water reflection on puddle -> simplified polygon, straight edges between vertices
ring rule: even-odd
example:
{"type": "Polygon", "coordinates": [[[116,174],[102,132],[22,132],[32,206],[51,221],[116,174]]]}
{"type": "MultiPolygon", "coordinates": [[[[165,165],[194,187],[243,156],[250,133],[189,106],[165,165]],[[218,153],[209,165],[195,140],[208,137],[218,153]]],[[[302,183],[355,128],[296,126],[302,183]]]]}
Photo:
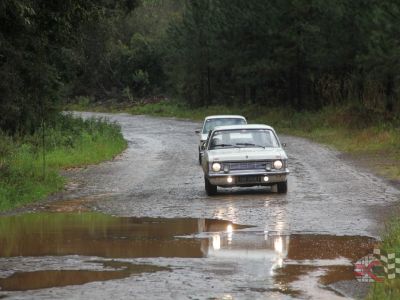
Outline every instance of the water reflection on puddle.
{"type": "MultiPolygon", "coordinates": [[[[84,270],[86,261],[82,266],[82,270],[68,270],[68,265],[62,270],[35,270],[13,272],[1,260],[5,258],[19,259],[16,257],[43,257],[43,261],[48,261],[48,257],[59,257],[73,255],[88,257],[92,256],[110,259],[163,257],[196,258],[204,257],[208,254],[209,238],[180,238],[176,236],[189,236],[203,232],[217,232],[224,231],[228,228],[235,230],[249,227],[221,220],[193,219],[130,218],[112,217],[101,213],[48,213],[1,217],[0,221],[0,289],[4,291],[19,291],[88,283],[94,281],[103,281],[123,278],[136,274],[169,270],[168,268],[149,265],[132,264],[124,262],[122,266],[114,266],[119,262],[114,262],[110,271],[110,260],[98,261],[103,266],[95,270],[84,270]]],[[[50,265],[43,262],[44,267],[50,265]]]]}
{"type": "Polygon", "coordinates": [[[254,273],[258,278],[273,278],[274,286],[268,290],[277,289],[285,293],[295,293],[288,288],[290,283],[307,273],[322,267],[327,271],[320,281],[326,283],[352,278],[352,262],[371,252],[375,240],[365,237],[346,237],[323,235],[281,235],[277,233],[266,233],[244,226],[221,220],[197,219],[129,218],[114,217],[97,213],[43,213],[0,217],[0,288],[4,291],[28,290],[88,283],[94,281],[103,281],[128,277],[132,275],[148,272],[169,271],[169,268],[155,266],[151,264],[138,264],[118,261],[117,259],[156,258],[206,258],[214,262],[225,262],[241,265],[246,272],[254,273]],[[72,255],[80,257],[83,264],[77,269],[70,269],[68,264],[61,267],[50,267],[49,258],[67,257],[72,255]],[[34,269],[14,269],[25,259],[36,262],[34,269]],[[89,261],[100,266],[96,269],[89,269],[83,257],[96,257],[102,259],[89,261]]]}
{"type": "Polygon", "coordinates": [[[45,214],[30,214],[18,216],[4,217],[0,218],[0,257],[60,255],[73,255],[96,256],[108,258],[162,257],[205,257],[209,241],[205,239],[179,239],[174,236],[188,235],[206,231],[225,231],[228,225],[235,229],[245,228],[246,226],[236,225],[226,221],[218,220],[193,219],[129,218],[114,217],[102,214],[94,213],[67,214],[63,213],[49,213],[45,214]]]}

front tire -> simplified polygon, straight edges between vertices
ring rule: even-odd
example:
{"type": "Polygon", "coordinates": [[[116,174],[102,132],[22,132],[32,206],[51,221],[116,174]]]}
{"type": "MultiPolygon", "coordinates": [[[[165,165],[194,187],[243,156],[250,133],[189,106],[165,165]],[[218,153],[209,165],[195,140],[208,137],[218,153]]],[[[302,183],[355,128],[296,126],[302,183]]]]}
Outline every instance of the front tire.
{"type": "Polygon", "coordinates": [[[281,182],[277,183],[277,189],[278,193],[287,193],[287,181],[283,182],[281,182]]]}
{"type": "Polygon", "coordinates": [[[216,185],[212,185],[206,177],[204,178],[205,184],[205,189],[208,196],[212,196],[217,194],[217,187],[216,185]]]}
{"type": "Polygon", "coordinates": [[[202,156],[200,152],[199,151],[198,162],[199,160],[199,165],[202,165],[202,156]]]}

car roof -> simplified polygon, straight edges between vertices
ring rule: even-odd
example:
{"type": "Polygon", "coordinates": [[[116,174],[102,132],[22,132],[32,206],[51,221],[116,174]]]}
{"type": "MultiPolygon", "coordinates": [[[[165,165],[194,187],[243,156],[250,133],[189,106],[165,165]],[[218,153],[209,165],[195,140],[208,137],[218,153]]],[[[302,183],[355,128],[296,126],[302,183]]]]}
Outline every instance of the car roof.
{"type": "Polygon", "coordinates": [[[246,120],[245,117],[244,117],[240,115],[210,115],[212,116],[208,116],[204,119],[206,120],[211,119],[218,119],[231,118],[235,118],[242,119],[246,120]]]}
{"type": "Polygon", "coordinates": [[[270,126],[262,124],[248,124],[246,125],[235,125],[219,126],[215,127],[213,131],[226,130],[233,130],[250,129],[265,129],[274,131],[274,129],[270,126]]]}

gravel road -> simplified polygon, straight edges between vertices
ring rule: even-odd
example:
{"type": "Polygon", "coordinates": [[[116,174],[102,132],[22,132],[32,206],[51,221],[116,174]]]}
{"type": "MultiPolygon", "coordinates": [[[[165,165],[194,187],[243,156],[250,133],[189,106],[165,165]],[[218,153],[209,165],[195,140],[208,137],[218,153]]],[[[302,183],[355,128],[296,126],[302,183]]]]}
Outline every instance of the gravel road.
{"type": "MultiPolygon", "coordinates": [[[[128,143],[128,149],[112,161],[80,169],[67,170],[64,174],[71,180],[66,190],[55,197],[67,205],[70,200],[82,199],[81,204],[87,209],[121,217],[221,219],[244,225],[253,225],[246,232],[251,234],[252,243],[248,241],[250,235],[238,234],[242,251],[254,250],[257,238],[271,236],[276,249],[281,247],[276,236],[283,237],[283,249],[291,241],[292,249],[278,263],[278,269],[284,267],[282,272],[275,272],[277,265],[264,257],[256,259],[258,252],[246,258],[241,254],[236,257],[230,252],[222,257],[208,253],[205,258],[136,258],[128,261],[135,263],[147,263],[168,268],[172,270],[101,282],[94,282],[83,285],[44,289],[31,292],[10,292],[3,295],[18,298],[87,298],[184,299],[248,299],[325,298],[329,299],[355,296],[354,289],[363,289],[353,283],[351,288],[342,288],[339,295],[321,284],[321,276],[325,275],[330,265],[351,268],[355,256],[340,255],[340,248],[337,256],[323,255],[327,251],[322,247],[320,256],[314,254],[309,257],[295,258],[293,246],[306,240],[311,246],[314,235],[316,241],[322,241],[315,248],[328,243],[329,237],[341,236],[378,238],[384,227],[384,221],[395,208],[400,197],[400,191],[383,180],[341,158],[340,153],[327,147],[296,137],[280,135],[281,142],[287,143],[286,151],[289,157],[289,168],[288,193],[283,195],[274,192],[268,187],[220,189],[218,196],[208,197],[204,189],[203,174],[197,160],[197,150],[198,136],[193,132],[202,125],[191,121],[123,114],[76,113],[85,117],[104,117],[121,125],[123,134],[128,143]],[[291,265],[302,266],[291,272],[291,265]],[[311,269],[304,268],[305,261],[309,262],[311,269]]],[[[64,257],[57,259],[57,266],[68,265],[64,257]]],[[[41,205],[39,210],[51,207],[52,201],[41,205]]],[[[342,242],[336,241],[333,247],[344,248],[342,242]]],[[[7,268],[17,268],[18,260],[12,265],[7,268]]]]}
{"type": "Polygon", "coordinates": [[[267,188],[231,189],[219,189],[220,193],[215,197],[209,197],[205,194],[202,169],[197,162],[197,150],[198,136],[193,132],[202,124],[187,121],[139,116],[83,113],[84,117],[102,116],[121,124],[124,136],[130,147],[114,161],[69,172],[67,174],[76,185],[65,197],[75,197],[90,195],[100,195],[99,199],[93,204],[98,210],[119,216],[178,217],[211,218],[226,219],[240,224],[255,225],[267,231],[277,230],[292,233],[296,232],[319,233],[339,235],[358,235],[378,237],[384,228],[382,221],[400,196],[400,192],[383,180],[354,166],[348,161],[341,159],[339,152],[301,138],[281,135],[280,140],[288,145],[286,151],[289,157],[290,176],[288,193],[284,195],[273,193],[267,188]]]}

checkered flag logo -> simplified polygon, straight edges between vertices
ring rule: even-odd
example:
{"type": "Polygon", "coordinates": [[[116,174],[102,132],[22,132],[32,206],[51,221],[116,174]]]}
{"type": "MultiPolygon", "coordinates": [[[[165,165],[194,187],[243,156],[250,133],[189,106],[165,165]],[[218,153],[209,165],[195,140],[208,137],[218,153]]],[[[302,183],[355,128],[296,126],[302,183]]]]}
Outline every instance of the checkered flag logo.
{"type": "Polygon", "coordinates": [[[359,282],[379,282],[383,280],[382,276],[380,276],[377,272],[377,268],[382,267],[381,262],[377,259],[376,259],[374,255],[370,254],[362,258],[355,263],[354,273],[356,278],[359,282]]]}
{"type": "Polygon", "coordinates": [[[392,279],[396,278],[396,274],[400,274],[400,254],[399,252],[391,251],[386,251],[381,249],[375,248],[373,252],[374,257],[381,262],[385,276],[388,279],[392,279]]]}

